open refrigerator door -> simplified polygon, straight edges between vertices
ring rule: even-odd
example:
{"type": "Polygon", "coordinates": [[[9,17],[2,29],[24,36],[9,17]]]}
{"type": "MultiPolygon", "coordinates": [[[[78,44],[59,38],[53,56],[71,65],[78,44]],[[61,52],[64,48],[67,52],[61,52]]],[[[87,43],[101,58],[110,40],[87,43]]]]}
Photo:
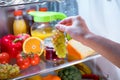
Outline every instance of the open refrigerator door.
{"type": "MultiPolygon", "coordinates": [[[[82,53],[83,58],[72,59],[70,56],[67,56],[64,60],[64,61],[59,64],[57,62],[57,64],[49,62],[47,62],[43,59],[42,58],[45,55],[41,56],[41,59],[41,60],[39,64],[34,66],[30,66],[30,67],[24,70],[20,70],[20,74],[17,76],[13,78],[10,79],[13,80],[19,80],[28,78],[32,76],[39,75],[43,75],[43,76],[52,72],[52,74],[57,75],[56,71],[57,71],[70,66],[82,63],[80,68],[78,67],[80,70],[82,75],[83,74],[87,74],[88,72],[89,76],[90,77],[89,79],[87,75],[83,77],[87,77],[88,78],[85,79],[80,79],[83,80],[101,80],[99,79],[105,80],[112,80],[114,79],[114,75],[116,76],[118,74],[114,72],[116,74],[113,75],[109,74],[108,70],[109,71],[113,71],[111,66],[105,73],[106,69],[105,67],[105,70],[103,65],[107,66],[110,65],[112,65],[108,63],[103,61],[103,63],[101,63],[101,59],[103,60],[100,55],[93,51],[93,52],[97,54],[89,55],[89,56],[84,54],[85,53],[84,48],[82,45],[81,51],[83,50],[83,55],[82,53]],[[95,79],[96,77],[97,75],[97,79],[95,79]],[[84,67],[87,66],[87,68],[84,67]],[[99,78],[98,77],[99,75],[99,78]]],[[[1,18],[0,27],[0,36],[1,38],[9,34],[13,34],[13,30],[14,16],[14,11],[17,10],[22,10],[23,12],[23,17],[25,20],[27,15],[29,15],[25,12],[30,9],[34,9],[36,11],[44,10],[44,9],[48,11],[61,12],[67,15],[67,16],[71,16],[78,15],[79,13],[78,7],[79,8],[78,4],[76,0],[74,2],[66,0],[43,0],[37,1],[39,0],[34,0],[34,3],[33,0],[10,0],[10,2],[4,2],[7,0],[1,0],[0,5],[0,14],[1,18]],[[3,20],[2,18],[3,16],[3,20]],[[69,6],[70,5],[72,6],[69,6]]],[[[15,63],[13,60],[12,64],[15,63]]],[[[86,54],[88,54],[87,52],[86,54]]],[[[118,80],[117,78],[116,80],[118,80]]]]}

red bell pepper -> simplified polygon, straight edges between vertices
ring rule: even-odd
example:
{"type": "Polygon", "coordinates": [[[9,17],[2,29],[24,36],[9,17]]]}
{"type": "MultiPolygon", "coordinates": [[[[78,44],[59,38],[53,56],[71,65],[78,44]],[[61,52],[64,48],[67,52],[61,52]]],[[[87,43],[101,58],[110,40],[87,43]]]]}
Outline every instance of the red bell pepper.
{"type": "Polygon", "coordinates": [[[6,35],[8,36],[4,36],[1,41],[1,45],[2,47],[1,48],[2,52],[7,52],[10,56],[10,58],[16,58],[17,54],[19,54],[22,50],[22,45],[21,40],[17,38],[13,35],[6,35]]]}

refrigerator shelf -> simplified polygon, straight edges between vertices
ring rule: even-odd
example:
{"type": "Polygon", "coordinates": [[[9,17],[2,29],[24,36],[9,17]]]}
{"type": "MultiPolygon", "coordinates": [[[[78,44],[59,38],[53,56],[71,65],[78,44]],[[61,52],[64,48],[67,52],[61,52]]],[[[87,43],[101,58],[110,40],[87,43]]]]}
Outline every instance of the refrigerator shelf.
{"type": "Polygon", "coordinates": [[[0,7],[8,7],[13,6],[26,5],[34,4],[48,2],[61,2],[61,0],[27,0],[29,1],[25,0],[27,1],[23,0],[24,1],[16,0],[12,0],[8,2],[7,0],[1,0],[0,3],[0,7]]]}
{"type": "Polygon", "coordinates": [[[49,73],[50,72],[60,69],[70,66],[80,63],[85,62],[90,60],[95,59],[99,57],[101,57],[101,55],[95,54],[97,55],[90,56],[84,59],[80,60],[73,61],[71,62],[67,62],[67,59],[64,64],[56,65],[56,67],[53,63],[49,62],[41,61],[39,65],[35,66],[31,66],[31,67],[25,70],[21,71],[20,76],[16,78],[10,80],[19,80],[29,77],[39,74],[49,73]]]}

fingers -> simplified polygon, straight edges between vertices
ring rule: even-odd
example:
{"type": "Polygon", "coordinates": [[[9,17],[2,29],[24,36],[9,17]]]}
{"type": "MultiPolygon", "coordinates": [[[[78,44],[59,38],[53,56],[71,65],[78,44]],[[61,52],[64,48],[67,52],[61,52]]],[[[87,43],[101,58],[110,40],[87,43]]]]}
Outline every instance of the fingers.
{"type": "Polygon", "coordinates": [[[79,22],[84,22],[84,20],[79,16],[72,16],[67,18],[66,18],[58,23],[58,24],[62,24],[68,26],[74,25],[75,23],[75,25],[79,25],[81,23],[79,22]],[[77,23],[78,24],[76,24],[76,23],[77,23]]]}
{"type": "Polygon", "coordinates": [[[74,26],[78,26],[82,23],[84,22],[84,18],[83,20],[80,16],[75,16],[73,19],[73,24],[74,26]]]}
{"type": "Polygon", "coordinates": [[[71,16],[71,17],[66,18],[58,23],[59,24],[63,24],[69,26],[67,25],[72,25],[73,19],[75,16],[71,16]]]}
{"type": "Polygon", "coordinates": [[[56,28],[60,30],[61,31],[68,33],[70,29],[73,29],[70,27],[80,27],[82,22],[84,25],[84,20],[79,16],[71,16],[73,17],[69,17],[59,22],[56,26],[56,28]]]}
{"type": "Polygon", "coordinates": [[[68,30],[66,30],[70,27],[68,26],[67,26],[60,24],[56,24],[58,25],[55,25],[58,30],[62,31],[67,33],[68,30]]]}

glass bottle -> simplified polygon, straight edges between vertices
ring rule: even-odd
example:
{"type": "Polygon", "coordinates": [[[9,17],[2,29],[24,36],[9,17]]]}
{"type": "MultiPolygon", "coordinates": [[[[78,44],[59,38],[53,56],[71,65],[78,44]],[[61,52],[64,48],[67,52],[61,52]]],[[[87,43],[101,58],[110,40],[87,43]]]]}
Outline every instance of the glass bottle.
{"type": "Polygon", "coordinates": [[[27,10],[26,11],[26,12],[24,16],[24,19],[26,23],[27,27],[28,34],[32,35],[31,34],[31,33],[30,30],[31,32],[31,27],[33,24],[34,23],[33,16],[32,16],[27,13],[37,11],[34,9],[29,9],[27,10]]]}
{"type": "Polygon", "coordinates": [[[14,35],[22,34],[23,33],[27,33],[27,26],[24,19],[23,18],[23,14],[22,10],[18,10],[14,12],[15,19],[13,25],[13,31],[14,35]]]}

